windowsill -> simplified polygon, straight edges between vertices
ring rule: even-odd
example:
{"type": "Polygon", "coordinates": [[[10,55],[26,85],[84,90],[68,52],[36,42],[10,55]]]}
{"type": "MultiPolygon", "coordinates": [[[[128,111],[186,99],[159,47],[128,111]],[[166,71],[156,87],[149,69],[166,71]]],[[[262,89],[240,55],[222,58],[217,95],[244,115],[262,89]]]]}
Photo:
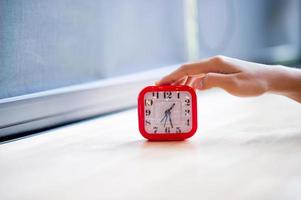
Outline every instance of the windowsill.
{"type": "Polygon", "coordinates": [[[89,83],[66,87],[37,93],[4,99],[0,99],[0,114],[5,117],[0,118],[0,142],[54,127],[109,113],[135,106],[138,93],[142,88],[148,85],[153,85],[154,81],[160,78],[163,74],[167,74],[177,66],[171,66],[153,70],[97,81],[89,83]]]}
{"type": "Polygon", "coordinates": [[[184,142],[148,142],[140,136],[137,126],[137,110],[133,109],[50,130],[34,136],[0,145],[0,171],[1,175],[0,190],[0,199],[178,199],[243,199],[251,197],[254,199],[299,198],[300,174],[301,163],[299,158],[301,149],[300,131],[301,105],[281,96],[267,95],[256,98],[239,98],[231,96],[218,90],[200,93],[198,99],[199,128],[195,136],[184,142]]]}

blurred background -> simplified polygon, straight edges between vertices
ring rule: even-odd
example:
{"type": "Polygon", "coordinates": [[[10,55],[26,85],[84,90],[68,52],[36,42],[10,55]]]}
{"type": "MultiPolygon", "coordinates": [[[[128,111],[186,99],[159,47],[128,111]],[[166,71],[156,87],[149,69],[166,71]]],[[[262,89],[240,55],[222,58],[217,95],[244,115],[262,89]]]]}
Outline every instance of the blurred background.
{"type": "Polygon", "coordinates": [[[300,49],[301,21],[300,13],[301,5],[300,0],[254,0],[250,1],[230,0],[153,0],[146,1],[136,0],[54,0],[50,1],[32,0],[23,1],[15,0],[0,0],[0,99],[27,94],[124,75],[181,63],[219,54],[254,61],[266,63],[282,63],[288,65],[298,65],[301,53],[300,49]]]}

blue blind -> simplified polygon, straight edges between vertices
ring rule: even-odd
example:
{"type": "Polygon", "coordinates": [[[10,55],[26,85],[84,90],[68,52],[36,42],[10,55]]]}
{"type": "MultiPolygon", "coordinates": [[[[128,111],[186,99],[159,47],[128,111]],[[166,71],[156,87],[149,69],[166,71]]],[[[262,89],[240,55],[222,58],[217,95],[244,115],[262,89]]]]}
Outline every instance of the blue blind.
{"type": "Polygon", "coordinates": [[[0,1],[0,98],[4,98],[42,91],[101,79],[156,67],[160,67],[185,61],[186,56],[184,28],[184,12],[182,0],[154,0],[150,1],[132,0],[90,0],[86,1],[80,0],[53,0],[49,1],[31,0],[24,1],[12,0],[0,1]]]}

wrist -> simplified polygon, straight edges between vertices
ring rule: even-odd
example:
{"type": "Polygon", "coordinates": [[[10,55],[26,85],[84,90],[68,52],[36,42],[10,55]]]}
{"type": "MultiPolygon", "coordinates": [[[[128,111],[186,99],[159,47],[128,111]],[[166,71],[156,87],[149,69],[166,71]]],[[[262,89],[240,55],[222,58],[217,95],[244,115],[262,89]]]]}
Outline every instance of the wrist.
{"type": "Polygon", "coordinates": [[[283,95],[298,101],[300,102],[301,100],[301,70],[282,66],[280,65],[276,65],[272,66],[268,66],[268,71],[267,75],[268,87],[267,92],[277,94],[283,95]]]}

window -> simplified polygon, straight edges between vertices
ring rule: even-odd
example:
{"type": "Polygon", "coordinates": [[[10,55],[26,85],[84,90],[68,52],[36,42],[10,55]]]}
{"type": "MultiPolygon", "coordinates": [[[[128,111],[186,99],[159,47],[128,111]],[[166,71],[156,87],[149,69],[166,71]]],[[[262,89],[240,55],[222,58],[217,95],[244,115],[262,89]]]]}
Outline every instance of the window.
{"type": "Polygon", "coordinates": [[[1,17],[1,51],[0,55],[2,72],[0,76],[1,81],[0,98],[5,98],[43,91],[102,79],[144,70],[183,62],[186,60],[185,49],[183,2],[179,0],[160,1],[160,0],[142,2],[138,0],[122,1],[100,1],[96,0],[88,1],[68,1],[64,0],[44,1],[35,0],[21,1],[11,0],[13,1],[1,1],[0,9],[1,17]]]}

